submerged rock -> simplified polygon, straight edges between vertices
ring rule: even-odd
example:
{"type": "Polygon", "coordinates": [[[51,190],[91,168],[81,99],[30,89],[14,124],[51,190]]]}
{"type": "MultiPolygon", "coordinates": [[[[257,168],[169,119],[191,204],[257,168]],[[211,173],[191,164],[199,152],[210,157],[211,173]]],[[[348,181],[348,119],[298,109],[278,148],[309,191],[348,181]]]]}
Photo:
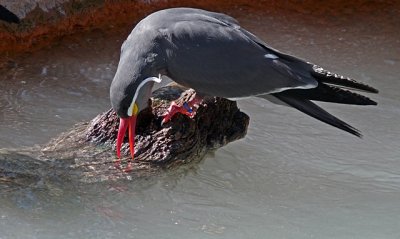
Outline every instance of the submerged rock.
{"type": "MultiPolygon", "coordinates": [[[[85,182],[96,182],[126,178],[131,179],[146,176],[153,175],[161,170],[173,168],[185,164],[201,160],[207,151],[221,147],[245,136],[250,118],[237,108],[236,102],[221,98],[215,97],[206,98],[200,105],[195,116],[191,118],[178,114],[168,123],[161,125],[162,117],[173,99],[179,104],[196,93],[192,90],[187,90],[174,86],[167,86],[155,91],[150,101],[151,108],[141,112],[138,117],[135,141],[135,159],[132,163],[132,169],[129,173],[115,167],[115,143],[118,129],[119,119],[111,109],[99,115],[89,122],[76,125],[75,127],[52,140],[46,146],[17,150],[6,150],[0,151],[0,179],[13,182],[22,178],[27,178],[32,181],[37,181],[44,178],[62,178],[62,180],[69,180],[85,182]]],[[[123,147],[122,169],[130,157],[127,137],[123,147]]]]}

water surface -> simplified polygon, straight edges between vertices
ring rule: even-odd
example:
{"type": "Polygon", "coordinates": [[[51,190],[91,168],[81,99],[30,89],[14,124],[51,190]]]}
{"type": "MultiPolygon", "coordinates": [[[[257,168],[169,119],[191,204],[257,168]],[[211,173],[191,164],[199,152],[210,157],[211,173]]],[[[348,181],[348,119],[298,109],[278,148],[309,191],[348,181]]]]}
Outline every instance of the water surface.
{"type": "MultiPolygon", "coordinates": [[[[244,100],[239,103],[240,108],[252,117],[247,137],[209,154],[200,164],[133,182],[115,182],[86,185],[56,181],[48,185],[36,184],[0,192],[0,238],[280,238],[400,238],[400,108],[399,80],[400,70],[400,31],[393,16],[386,16],[379,22],[367,17],[327,21],[298,16],[289,17],[254,13],[243,9],[231,12],[242,24],[278,49],[299,56],[333,71],[353,77],[380,89],[381,93],[372,97],[379,102],[379,107],[363,107],[321,104],[325,108],[364,132],[364,138],[360,139],[319,122],[294,110],[254,98],[244,100]]],[[[77,38],[71,37],[50,48],[17,58],[0,72],[0,148],[15,148],[44,143],[78,122],[88,120],[110,107],[108,88],[118,63],[119,48],[128,31],[112,33],[93,32],[77,38]]]]}

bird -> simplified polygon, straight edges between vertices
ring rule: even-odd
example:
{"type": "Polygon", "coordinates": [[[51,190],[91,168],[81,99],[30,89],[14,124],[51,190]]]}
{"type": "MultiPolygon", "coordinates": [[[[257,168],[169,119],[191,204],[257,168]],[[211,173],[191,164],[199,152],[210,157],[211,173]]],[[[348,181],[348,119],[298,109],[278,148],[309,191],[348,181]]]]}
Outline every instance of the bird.
{"type": "Polygon", "coordinates": [[[20,21],[19,17],[6,8],[4,6],[0,5],[0,20],[7,21],[5,22],[12,23],[20,23],[20,21]]]}
{"type": "Polygon", "coordinates": [[[116,147],[118,163],[120,159],[120,149],[127,130],[129,127],[129,141],[131,158],[134,159],[134,144],[136,120],[138,113],[148,107],[152,89],[155,83],[160,83],[165,76],[182,86],[194,89],[197,97],[180,106],[172,102],[163,120],[164,124],[178,113],[193,116],[198,105],[204,96],[214,96],[235,99],[250,97],[259,97],[277,103],[292,107],[312,117],[361,138],[360,131],[332,115],[313,102],[318,101],[346,104],[363,105],[378,105],[374,100],[350,90],[355,90],[378,94],[378,90],[368,85],[326,70],[321,67],[294,56],[276,50],[254,34],[241,27],[236,19],[226,14],[191,8],[169,8],[152,13],[140,21],[134,28],[122,45],[119,63],[110,87],[110,98],[112,107],[120,119],[116,147]]]}

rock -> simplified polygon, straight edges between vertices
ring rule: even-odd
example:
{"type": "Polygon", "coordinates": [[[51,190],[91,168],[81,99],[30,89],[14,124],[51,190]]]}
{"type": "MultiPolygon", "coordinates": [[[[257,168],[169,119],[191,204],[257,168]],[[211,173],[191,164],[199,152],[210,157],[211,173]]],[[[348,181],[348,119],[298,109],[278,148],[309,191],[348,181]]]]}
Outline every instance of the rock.
{"type": "Polygon", "coordinates": [[[132,25],[147,15],[160,9],[183,6],[189,6],[227,13],[233,16],[238,15],[241,11],[271,16],[285,16],[289,19],[296,14],[301,14],[301,19],[322,22],[332,22],[337,25],[338,19],[352,23],[354,16],[358,16],[365,21],[381,21],[382,17],[390,17],[392,24],[397,24],[399,12],[400,1],[390,0],[385,1],[379,0],[355,0],[351,1],[345,0],[335,0],[325,1],[313,0],[301,1],[297,0],[275,1],[222,0],[218,1],[208,0],[172,0],[166,1],[162,0],[144,1],[121,0],[115,1],[93,0],[0,0],[0,5],[3,6],[21,19],[20,24],[10,23],[0,20],[0,68],[17,55],[43,48],[46,48],[54,43],[59,43],[62,38],[66,36],[77,35],[83,32],[97,30],[114,35],[116,29],[124,29],[125,36],[131,31],[132,25]]]}
{"type": "MultiPolygon", "coordinates": [[[[228,143],[243,137],[245,135],[248,122],[248,117],[238,109],[235,102],[220,98],[210,98],[206,99],[198,110],[197,115],[192,119],[186,116],[180,115],[176,115],[174,120],[168,123],[164,126],[161,126],[162,117],[172,100],[178,98],[182,92],[180,88],[166,87],[155,92],[154,96],[151,101],[152,108],[142,112],[139,114],[136,132],[135,147],[135,156],[136,160],[149,162],[159,165],[164,165],[178,161],[191,161],[191,158],[195,157],[205,150],[218,148],[228,143]]],[[[87,140],[99,144],[115,145],[119,122],[117,115],[110,108],[110,110],[98,116],[91,121],[86,131],[87,140]]],[[[189,97],[196,93],[192,90],[187,90],[181,95],[180,99],[189,97]]],[[[125,139],[124,152],[128,156],[129,147],[127,135],[125,139]]]]}
{"type": "Polygon", "coordinates": [[[38,8],[42,11],[47,13],[53,10],[54,9],[58,10],[60,13],[65,15],[65,9],[63,9],[63,5],[61,5],[65,2],[67,2],[70,0],[17,0],[19,1],[11,0],[1,0],[0,3],[4,6],[9,10],[15,14],[20,18],[25,18],[27,14],[28,14],[38,8]]]}
{"type": "MultiPolygon", "coordinates": [[[[196,93],[192,90],[185,90],[176,86],[166,86],[155,91],[150,101],[151,108],[143,111],[138,116],[135,141],[135,159],[132,163],[132,170],[128,173],[115,166],[116,155],[115,150],[115,144],[119,122],[119,118],[111,109],[95,117],[91,122],[78,124],[71,130],[60,135],[44,146],[27,149],[0,151],[0,179],[12,181],[16,179],[25,178],[35,181],[45,178],[50,180],[55,177],[59,179],[86,182],[95,182],[113,180],[124,178],[132,179],[140,177],[153,175],[162,170],[175,168],[182,165],[200,161],[209,150],[216,149],[245,136],[250,118],[237,108],[236,102],[216,97],[205,98],[198,108],[196,115],[192,118],[179,114],[173,117],[171,121],[161,126],[162,116],[166,111],[173,99],[179,104],[187,97],[191,97],[196,93]]],[[[122,149],[122,169],[126,164],[130,157],[127,137],[122,149]]]]}

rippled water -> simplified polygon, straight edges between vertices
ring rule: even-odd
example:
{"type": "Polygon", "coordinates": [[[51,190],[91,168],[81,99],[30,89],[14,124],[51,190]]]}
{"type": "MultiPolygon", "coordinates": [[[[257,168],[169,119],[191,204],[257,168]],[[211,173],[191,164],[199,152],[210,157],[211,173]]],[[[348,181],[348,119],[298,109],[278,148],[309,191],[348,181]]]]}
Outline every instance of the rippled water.
{"type": "MultiPolygon", "coordinates": [[[[239,102],[240,107],[252,117],[247,137],[208,155],[200,164],[150,178],[129,182],[118,182],[84,185],[56,182],[51,185],[33,185],[9,192],[0,192],[0,238],[262,238],[400,238],[400,92],[400,31],[393,16],[387,16],[379,22],[373,21],[367,17],[350,19],[331,19],[333,23],[305,18],[257,14],[243,10],[233,12],[243,25],[260,36],[276,48],[297,55],[334,71],[353,77],[379,88],[381,93],[372,97],[379,102],[379,107],[361,107],[321,104],[326,109],[364,132],[364,139],[359,139],[319,122],[294,110],[257,99],[249,99],[239,102]]],[[[111,34],[94,32],[77,39],[65,39],[57,46],[16,59],[0,72],[0,148],[27,146],[44,143],[57,134],[71,127],[74,123],[90,119],[98,113],[109,108],[108,88],[117,65],[121,43],[127,32],[111,34]]]]}

